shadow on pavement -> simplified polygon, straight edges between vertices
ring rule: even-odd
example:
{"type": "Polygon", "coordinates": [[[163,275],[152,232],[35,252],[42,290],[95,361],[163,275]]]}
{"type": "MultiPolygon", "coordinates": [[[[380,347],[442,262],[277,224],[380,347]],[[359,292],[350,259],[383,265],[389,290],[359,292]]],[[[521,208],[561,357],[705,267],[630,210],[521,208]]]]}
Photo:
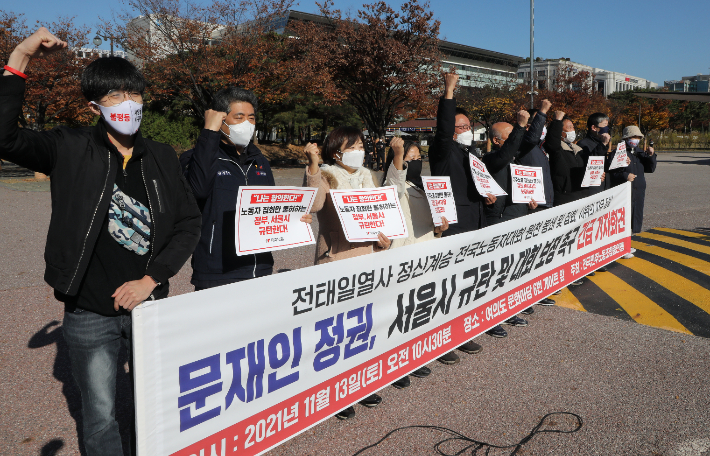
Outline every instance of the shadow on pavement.
{"type": "MultiPolygon", "coordinates": [[[[46,325],[31,337],[28,343],[28,348],[33,349],[41,348],[57,343],[57,353],[53,368],[53,376],[62,383],[62,392],[66,399],[68,410],[75,422],[79,449],[82,456],[87,456],[83,444],[83,433],[81,407],[81,395],[71,373],[71,364],[69,356],[69,349],[63,336],[60,322],[55,320],[46,325]]],[[[132,378],[131,373],[125,369],[128,359],[127,353],[122,344],[119,354],[116,384],[116,418],[119,424],[124,454],[130,455],[130,435],[133,425],[133,399],[131,390],[132,378]]],[[[45,444],[41,451],[41,455],[53,455],[65,445],[61,439],[55,439],[45,444]]]]}

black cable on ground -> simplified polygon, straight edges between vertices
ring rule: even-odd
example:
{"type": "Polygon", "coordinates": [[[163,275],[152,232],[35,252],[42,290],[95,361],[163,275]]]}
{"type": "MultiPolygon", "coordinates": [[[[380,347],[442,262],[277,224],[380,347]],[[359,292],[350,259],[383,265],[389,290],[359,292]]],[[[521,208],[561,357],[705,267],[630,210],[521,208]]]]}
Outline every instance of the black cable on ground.
{"type": "Polygon", "coordinates": [[[471,438],[464,435],[458,432],[444,427],[420,425],[407,426],[395,429],[387,434],[381,439],[375,443],[359,450],[352,456],[357,456],[370,449],[378,446],[392,435],[400,431],[408,429],[428,429],[442,432],[450,436],[436,443],[433,447],[440,456],[459,456],[470,450],[472,456],[477,455],[479,450],[487,449],[484,454],[488,455],[491,449],[502,449],[500,450],[512,449],[510,456],[517,454],[519,450],[537,434],[548,433],[574,433],[580,430],[583,425],[583,420],[579,415],[569,412],[554,412],[546,414],[531,431],[531,432],[516,444],[508,445],[496,445],[471,438]],[[565,415],[574,417],[577,422],[575,428],[571,430],[553,429],[541,429],[545,424],[545,420],[556,415],[565,415]],[[464,448],[455,453],[445,453],[441,446],[451,442],[462,442],[467,444],[464,448]]]}

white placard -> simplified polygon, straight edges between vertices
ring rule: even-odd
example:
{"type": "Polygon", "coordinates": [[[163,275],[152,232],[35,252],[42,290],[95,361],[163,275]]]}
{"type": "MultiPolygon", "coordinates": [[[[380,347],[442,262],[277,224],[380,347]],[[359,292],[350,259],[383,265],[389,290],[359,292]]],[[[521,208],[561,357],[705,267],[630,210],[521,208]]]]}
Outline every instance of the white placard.
{"type": "Polygon", "coordinates": [[[601,156],[591,156],[589,158],[584,177],[582,182],[581,187],[595,187],[601,185],[601,177],[604,172],[604,166],[605,158],[601,156]]]}
{"type": "Polygon", "coordinates": [[[390,239],[403,238],[408,237],[408,232],[395,185],[370,189],[330,190],[331,197],[341,222],[346,239],[351,242],[378,241],[378,233],[381,232],[390,239]]]}
{"type": "Polygon", "coordinates": [[[532,199],[538,204],[542,204],[546,203],[544,190],[543,171],[541,167],[530,167],[511,164],[511,177],[512,199],[512,203],[529,203],[532,199]]]}
{"type": "Polygon", "coordinates": [[[610,170],[624,167],[628,167],[627,160],[626,144],[624,140],[617,145],[615,155],[609,168],[610,170]]]}
{"type": "Polygon", "coordinates": [[[469,153],[471,173],[477,190],[480,195],[484,197],[490,193],[496,196],[503,196],[508,194],[497,184],[488,171],[484,163],[472,154],[469,153]]]}
{"type": "Polygon", "coordinates": [[[235,220],[236,251],[239,256],[297,247],[316,243],[313,234],[310,224],[299,221],[303,215],[309,213],[318,189],[312,188],[281,186],[258,187],[254,186],[241,186],[239,190],[235,220]]]}
{"type": "Polygon", "coordinates": [[[422,176],[421,178],[424,186],[424,190],[431,210],[432,216],[435,226],[442,226],[441,216],[445,217],[449,224],[457,223],[457,213],[449,175],[436,177],[422,176]]]}

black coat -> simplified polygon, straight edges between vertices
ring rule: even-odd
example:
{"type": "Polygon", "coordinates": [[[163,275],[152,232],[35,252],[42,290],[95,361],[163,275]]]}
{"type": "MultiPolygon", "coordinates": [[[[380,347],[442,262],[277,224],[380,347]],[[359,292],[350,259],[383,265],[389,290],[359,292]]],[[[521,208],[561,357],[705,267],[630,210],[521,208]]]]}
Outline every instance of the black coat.
{"type": "MultiPolygon", "coordinates": [[[[591,131],[589,131],[586,137],[581,140],[576,144],[584,150],[581,153],[584,160],[585,170],[590,156],[600,156],[605,158],[605,164],[604,171],[608,173],[610,162],[610,156],[607,154],[609,145],[604,145],[601,141],[601,136],[591,131]]],[[[593,195],[608,189],[611,188],[611,181],[607,176],[604,181],[602,181],[600,186],[593,187],[589,187],[586,189],[588,195],[593,195]]]]}
{"type": "MultiPolygon", "coordinates": [[[[546,207],[552,207],[554,203],[554,192],[551,174],[550,162],[545,152],[538,143],[540,141],[532,141],[532,147],[522,147],[518,160],[519,164],[524,166],[537,167],[542,168],[545,197],[546,202],[539,206],[546,207]]],[[[541,137],[542,128],[547,120],[546,114],[538,112],[524,138],[524,143],[530,144],[531,139],[527,139],[536,133],[539,126],[541,137]]]]}
{"type": "Polygon", "coordinates": [[[244,152],[244,157],[237,156],[234,148],[221,142],[221,133],[203,129],[194,148],[182,154],[180,159],[189,183],[202,212],[202,231],[199,243],[192,257],[193,278],[191,283],[204,288],[207,283],[228,282],[238,279],[253,278],[271,274],[274,262],[272,254],[268,252],[241,256],[236,256],[235,225],[236,206],[239,187],[247,185],[254,186],[275,186],[275,181],[268,161],[254,144],[249,143],[244,152]]]}
{"type": "Polygon", "coordinates": [[[561,137],[563,128],[563,121],[557,120],[553,120],[550,124],[545,143],[545,149],[549,156],[551,177],[554,195],[554,205],[558,206],[582,198],[588,195],[587,189],[580,187],[586,170],[586,163],[583,156],[583,152],[575,153],[567,150],[562,147],[562,141],[561,137]]]}
{"type": "MultiPolygon", "coordinates": [[[[40,132],[17,127],[24,96],[25,80],[16,76],[0,76],[0,158],[51,176],[52,211],[45,249],[45,281],[62,295],[75,295],[83,278],[104,218],[107,214],[118,167],[111,165],[109,150],[96,132],[98,126],[75,129],[60,126],[49,131],[40,132]]],[[[183,176],[174,149],[168,145],[144,139],[145,150],[140,162],[153,224],[151,239],[152,250],[145,273],[164,284],[155,291],[157,297],[167,294],[167,280],[177,273],[192,253],[199,238],[200,216],[196,202],[183,176]]]]}
{"type": "Polygon", "coordinates": [[[429,151],[429,159],[432,176],[450,176],[451,183],[457,211],[458,223],[451,225],[443,235],[448,236],[479,229],[486,226],[483,210],[483,198],[477,191],[471,174],[468,149],[454,141],[456,100],[440,97],[437,115],[437,128],[433,143],[429,151]]]}
{"type": "Polygon", "coordinates": [[[632,186],[632,233],[638,233],[642,231],[643,215],[646,185],[645,173],[651,173],[655,172],[657,161],[656,154],[649,155],[644,151],[637,147],[633,149],[627,149],[627,156],[630,158],[631,162],[627,167],[614,169],[609,172],[611,185],[614,186],[627,182],[629,174],[634,174],[635,176],[632,186]]]}

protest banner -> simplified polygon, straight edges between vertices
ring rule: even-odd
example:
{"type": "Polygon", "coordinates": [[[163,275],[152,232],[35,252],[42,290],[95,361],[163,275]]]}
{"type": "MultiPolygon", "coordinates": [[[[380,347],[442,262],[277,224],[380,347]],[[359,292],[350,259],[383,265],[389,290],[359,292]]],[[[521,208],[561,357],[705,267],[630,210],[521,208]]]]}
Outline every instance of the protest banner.
{"type": "Polygon", "coordinates": [[[379,231],[391,239],[404,238],[408,236],[406,224],[395,185],[368,189],[330,190],[331,196],[345,235],[348,241],[354,242],[377,241],[379,231]]]}
{"type": "Polygon", "coordinates": [[[457,223],[457,213],[449,176],[441,176],[435,177],[421,176],[422,181],[424,186],[424,190],[431,210],[433,221],[435,226],[442,226],[441,216],[445,217],[449,224],[457,223]]]}
{"type": "Polygon", "coordinates": [[[615,155],[609,168],[610,170],[628,166],[627,162],[627,158],[626,145],[625,141],[619,142],[616,148],[615,155]]]}
{"type": "Polygon", "coordinates": [[[309,223],[300,222],[302,216],[309,213],[318,189],[314,188],[279,186],[256,187],[252,186],[241,186],[238,193],[235,226],[236,251],[239,256],[296,247],[316,243],[309,223]]]}
{"type": "Polygon", "coordinates": [[[630,182],[592,196],[472,232],[168,298],[142,303],[132,311],[136,420],[138,456],[222,456],[262,454],[511,317],[559,289],[630,251],[630,182]]]}
{"type": "Polygon", "coordinates": [[[543,178],[543,171],[541,167],[529,167],[510,164],[511,173],[512,203],[529,203],[532,199],[538,204],[543,204],[546,202],[545,198],[543,178]]]}
{"type": "Polygon", "coordinates": [[[601,177],[604,172],[604,168],[605,158],[600,156],[590,156],[581,185],[581,187],[595,187],[601,185],[601,177]]]}
{"type": "Polygon", "coordinates": [[[508,194],[497,184],[488,171],[484,163],[472,154],[469,152],[470,169],[476,188],[480,195],[484,196],[490,193],[496,196],[503,196],[508,194]]]}

